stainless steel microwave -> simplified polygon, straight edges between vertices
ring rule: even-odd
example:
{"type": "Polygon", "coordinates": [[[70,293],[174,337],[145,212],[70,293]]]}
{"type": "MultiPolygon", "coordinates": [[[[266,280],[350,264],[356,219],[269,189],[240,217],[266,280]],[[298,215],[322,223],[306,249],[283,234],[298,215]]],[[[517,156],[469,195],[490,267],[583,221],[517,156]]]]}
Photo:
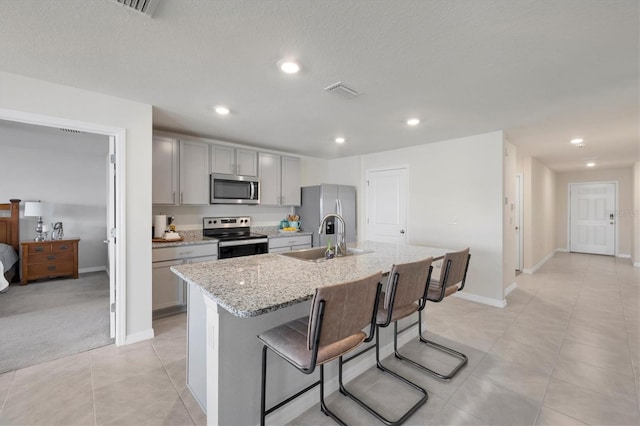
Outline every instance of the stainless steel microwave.
{"type": "Polygon", "coordinates": [[[259,180],[254,177],[240,176],[220,174],[210,174],[210,204],[259,204],[260,198],[260,189],[259,180]]]}

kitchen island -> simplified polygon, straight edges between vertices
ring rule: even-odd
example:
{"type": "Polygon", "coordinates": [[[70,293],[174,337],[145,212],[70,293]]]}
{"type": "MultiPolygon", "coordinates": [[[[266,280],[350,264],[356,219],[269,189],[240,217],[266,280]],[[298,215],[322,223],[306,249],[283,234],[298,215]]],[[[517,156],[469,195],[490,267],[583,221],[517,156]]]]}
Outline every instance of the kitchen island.
{"type": "MultiPolygon", "coordinates": [[[[189,283],[189,300],[195,307],[189,306],[189,351],[200,351],[206,346],[206,369],[187,365],[187,376],[196,380],[199,376],[206,385],[206,396],[193,394],[206,409],[208,424],[245,425],[259,424],[261,346],[256,336],[266,330],[309,313],[310,303],[315,288],[358,279],[379,271],[387,274],[394,263],[403,263],[431,257],[441,258],[448,249],[369,242],[348,245],[371,252],[314,263],[277,254],[266,254],[170,267],[173,272],[189,283]]],[[[306,377],[277,357],[269,357],[270,384],[267,397],[268,405],[317,380],[316,373],[306,377]]],[[[306,394],[269,417],[267,421],[281,424],[291,420],[318,402],[317,389],[306,394]]],[[[350,380],[374,364],[372,357],[363,356],[345,369],[345,380],[350,380]]],[[[337,389],[337,380],[332,379],[327,387],[328,392],[337,389]]],[[[335,365],[328,365],[328,377],[335,377],[335,365]]],[[[388,343],[381,354],[390,353],[391,349],[388,343]]]]}

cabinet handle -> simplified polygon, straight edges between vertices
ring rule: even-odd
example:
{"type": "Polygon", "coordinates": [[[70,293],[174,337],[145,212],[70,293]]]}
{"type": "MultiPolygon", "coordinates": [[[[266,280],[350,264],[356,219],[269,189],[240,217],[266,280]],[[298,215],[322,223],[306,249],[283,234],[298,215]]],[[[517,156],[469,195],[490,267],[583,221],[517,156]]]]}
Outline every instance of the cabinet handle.
{"type": "Polygon", "coordinates": [[[183,194],[184,193],[180,192],[180,204],[184,203],[183,202],[183,194]]]}
{"type": "Polygon", "coordinates": [[[56,258],[56,256],[52,254],[50,255],[48,255],[47,258],[49,260],[55,260],[56,258]]]}
{"type": "Polygon", "coordinates": [[[61,250],[65,250],[69,248],[68,247],[66,244],[64,245],[59,246],[60,251],[61,250]]]}
{"type": "Polygon", "coordinates": [[[38,252],[42,252],[44,251],[44,247],[42,246],[36,246],[34,250],[34,251],[38,252]]]}
{"type": "Polygon", "coordinates": [[[176,203],[175,192],[174,190],[172,193],[172,203],[174,204],[176,203]]]}
{"type": "Polygon", "coordinates": [[[46,268],[50,271],[54,271],[56,268],[56,266],[52,265],[50,266],[49,266],[46,268]]]}

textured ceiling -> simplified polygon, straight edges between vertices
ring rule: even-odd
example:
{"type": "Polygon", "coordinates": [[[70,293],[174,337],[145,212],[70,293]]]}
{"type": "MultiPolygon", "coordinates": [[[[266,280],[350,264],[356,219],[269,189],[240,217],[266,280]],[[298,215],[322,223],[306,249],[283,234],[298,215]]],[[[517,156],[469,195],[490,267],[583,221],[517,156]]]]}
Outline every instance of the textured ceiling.
{"type": "Polygon", "coordinates": [[[486,1],[384,0],[233,0],[189,1],[161,0],[152,19],[109,0],[22,1],[0,0],[0,70],[153,104],[155,128],[319,157],[332,158],[382,151],[503,129],[510,141],[557,171],[584,168],[585,159],[594,159],[601,168],[627,166],[639,158],[639,1],[635,0],[486,1]],[[322,89],[340,80],[362,93],[350,101],[325,93],[322,89]],[[282,75],[276,64],[287,55],[299,59],[303,71],[295,76],[282,75]],[[228,104],[233,114],[224,118],[211,111],[216,104],[228,104]],[[422,118],[422,124],[411,129],[403,122],[412,115],[422,118]],[[569,138],[584,137],[585,148],[570,147],[569,138]],[[339,134],[348,140],[341,146],[332,141],[339,134]]]}

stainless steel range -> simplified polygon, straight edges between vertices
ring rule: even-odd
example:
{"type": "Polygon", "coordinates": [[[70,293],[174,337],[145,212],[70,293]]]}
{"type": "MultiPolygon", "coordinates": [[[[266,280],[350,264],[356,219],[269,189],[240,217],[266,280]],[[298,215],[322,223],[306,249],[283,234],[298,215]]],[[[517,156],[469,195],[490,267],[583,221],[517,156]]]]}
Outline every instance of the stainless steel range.
{"type": "Polygon", "coordinates": [[[219,240],[218,247],[218,259],[221,259],[267,253],[268,253],[268,238],[266,235],[253,233],[250,230],[250,217],[205,217],[203,220],[203,238],[213,238],[219,240]]]}

